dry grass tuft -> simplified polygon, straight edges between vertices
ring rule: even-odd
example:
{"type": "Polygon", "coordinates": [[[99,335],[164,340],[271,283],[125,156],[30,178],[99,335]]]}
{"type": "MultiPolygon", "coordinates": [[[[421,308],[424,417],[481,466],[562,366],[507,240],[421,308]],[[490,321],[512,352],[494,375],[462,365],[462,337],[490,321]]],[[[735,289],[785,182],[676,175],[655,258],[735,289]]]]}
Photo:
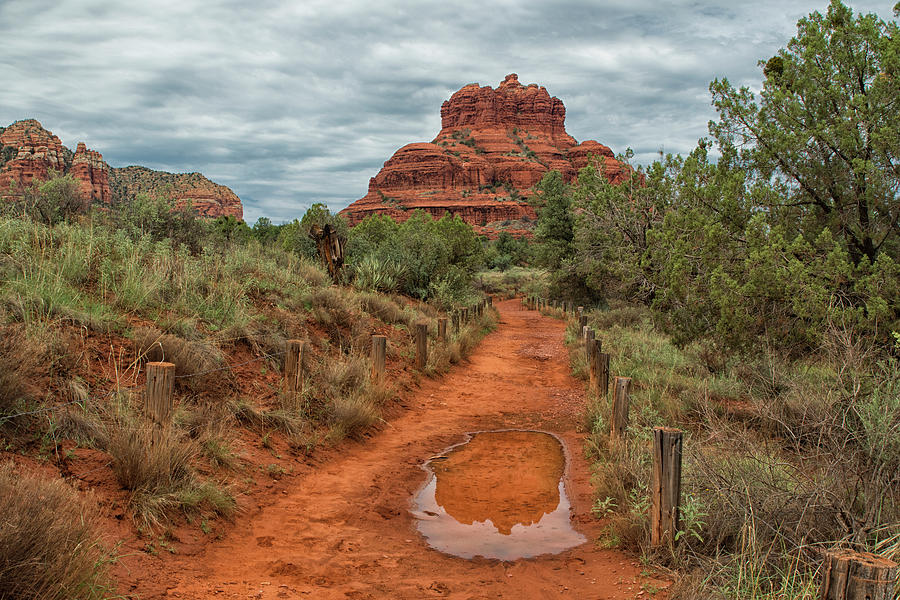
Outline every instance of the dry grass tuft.
{"type": "Polygon", "coordinates": [[[24,332],[24,326],[8,326],[0,329],[0,416],[13,414],[20,411],[24,402],[31,398],[32,390],[29,382],[37,375],[38,359],[41,353],[41,349],[32,347],[24,332]]]}
{"type": "Polygon", "coordinates": [[[361,292],[358,296],[363,309],[371,315],[385,323],[390,324],[409,324],[413,316],[412,313],[407,311],[390,297],[383,294],[368,292],[361,292]]]}
{"type": "Polygon", "coordinates": [[[0,598],[29,600],[98,599],[111,595],[105,571],[108,555],[99,543],[93,516],[97,510],[61,480],[48,481],[14,472],[10,464],[0,467],[0,598]]]}
{"type": "Polygon", "coordinates": [[[155,431],[150,427],[142,427],[127,423],[118,423],[109,434],[108,451],[113,460],[112,467],[118,481],[122,487],[132,492],[131,505],[135,515],[143,525],[151,528],[165,522],[169,513],[175,510],[208,510],[228,517],[233,511],[235,502],[226,491],[218,489],[210,483],[198,481],[190,462],[198,450],[196,444],[182,438],[170,430],[163,429],[155,431]]]}
{"type": "MultiPolygon", "coordinates": [[[[151,362],[164,361],[175,364],[176,376],[183,376],[206,372],[215,369],[223,363],[223,357],[218,348],[206,341],[189,341],[173,335],[164,333],[154,327],[136,327],[132,333],[136,353],[139,359],[151,362]]],[[[183,385],[194,391],[200,391],[208,387],[213,380],[222,377],[227,371],[175,380],[179,385],[183,385]]]]}

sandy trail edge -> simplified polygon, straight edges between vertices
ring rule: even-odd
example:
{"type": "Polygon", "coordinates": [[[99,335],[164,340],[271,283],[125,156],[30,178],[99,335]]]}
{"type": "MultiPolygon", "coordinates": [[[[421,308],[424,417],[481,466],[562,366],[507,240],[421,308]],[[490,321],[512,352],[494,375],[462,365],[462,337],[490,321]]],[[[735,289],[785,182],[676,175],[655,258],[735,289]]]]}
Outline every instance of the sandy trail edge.
{"type": "Polygon", "coordinates": [[[365,442],[347,442],[322,465],[293,479],[281,497],[248,520],[239,521],[228,535],[194,556],[175,557],[163,581],[155,582],[169,598],[462,598],[664,598],[668,582],[643,576],[635,556],[595,547],[602,526],[590,515],[591,495],[589,466],[582,453],[583,435],[576,432],[584,404],[583,385],[571,377],[563,341],[564,323],[524,310],[515,299],[498,303],[501,325],[481,343],[469,360],[440,379],[426,380],[410,394],[405,411],[391,419],[384,429],[365,442]],[[483,559],[463,560],[430,549],[417,531],[409,510],[411,497],[427,477],[421,465],[427,458],[462,440],[466,432],[506,428],[542,429],[556,433],[567,445],[570,462],[567,481],[575,527],[590,541],[561,554],[509,562],[483,559]]]}

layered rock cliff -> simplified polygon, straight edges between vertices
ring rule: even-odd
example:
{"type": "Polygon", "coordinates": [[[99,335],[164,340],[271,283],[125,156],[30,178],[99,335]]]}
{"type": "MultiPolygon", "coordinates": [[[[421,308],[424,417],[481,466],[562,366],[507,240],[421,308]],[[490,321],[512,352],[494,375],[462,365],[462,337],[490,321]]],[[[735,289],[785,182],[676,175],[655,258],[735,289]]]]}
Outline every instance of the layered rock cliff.
{"type": "Polygon", "coordinates": [[[5,128],[0,128],[0,197],[14,199],[23,195],[25,189],[34,183],[48,180],[54,173],[71,175],[79,184],[86,200],[108,205],[115,205],[128,201],[139,193],[171,199],[174,207],[181,207],[189,202],[199,214],[209,217],[230,216],[242,219],[243,210],[239,197],[226,186],[215,184],[199,173],[173,174],[136,166],[113,168],[106,163],[100,153],[87,148],[84,143],[78,143],[75,153],[62,145],[60,139],[33,118],[16,122],[5,128]]]}
{"type": "Polygon", "coordinates": [[[527,202],[535,186],[549,170],[558,170],[568,182],[576,177],[578,170],[592,161],[615,183],[625,178],[627,168],[616,160],[611,149],[594,141],[578,142],[565,131],[565,107],[561,101],[536,84],[522,85],[515,74],[509,74],[497,88],[469,84],[457,91],[441,107],[442,129],[431,143],[413,143],[400,148],[369,183],[368,194],[340,212],[352,225],[373,214],[387,214],[398,220],[404,220],[412,210],[422,209],[439,218],[446,212],[457,215],[480,230],[491,232],[504,225],[525,226],[536,218],[534,210],[527,202]]]}
{"type": "Polygon", "coordinates": [[[207,217],[232,216],[240,220],[243,215],[242,205],[239,197],[227,186],[216,184],[199,173],[176,174],[152,170],[138,165],[121,168],[114,168],[111,172],[111,183],[114,198],[132,198],[139,194],[145,194],[149,196],[171,198],[179,209],[189,203],[198,214],[207,217]]]}

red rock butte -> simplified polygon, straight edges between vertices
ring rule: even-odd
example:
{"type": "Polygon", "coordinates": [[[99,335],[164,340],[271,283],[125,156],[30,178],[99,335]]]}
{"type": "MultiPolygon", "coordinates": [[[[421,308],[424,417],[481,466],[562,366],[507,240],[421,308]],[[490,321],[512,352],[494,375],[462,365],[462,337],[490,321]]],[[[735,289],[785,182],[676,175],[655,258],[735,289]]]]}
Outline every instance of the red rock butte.
{"type": "Polygon", "coordinates": [[[104,160],[100,153],[87,148],[83,142],[79,142],[74,153],[63,145],[60,139],[34,119],[17,121],[6,128],[0,127],[0,197],[7,199],[21,198],[27,188],[33,184],[48,180],[52,174],[68,174],[78,182],[85,200],[105,205],[126,202],[137,194],[164,195],[172,200],[174,206],[182,206],[188,202],[204,217],[233,216],[241,220],[243,212],[240,198],[227,187],[213,183],[198,173],[172,174],[139,167],[112,168],[104,160]]]}
{"type": "Polygon", "coordinates": [[[579,143],[565,131],[565,107],[560,99],[550,96],[546,89],[535,84],[521,85],[516,74],[509,74],[497,88],[469,84],[457,91],[441,106],[442,130],[431,143],[410,143],[395,152],[376,176],[370,179],[368,193],[339,213],[353,226],[372,214],[386,214],[397,220],[406,220],[413,210],[421,209],[438,218],[447,213],[459,216],[477,230],[492,235],[500,229],[527,230],[537,216],[527,199],[534,194],[533,188],[549,170],[558,170],[568,182],[575,179],[579,170],[590,162],[602,170],[610,181],[617,183],[626,178],[627,167],[618,161],[608,147],[592,140],[579,143]]]}

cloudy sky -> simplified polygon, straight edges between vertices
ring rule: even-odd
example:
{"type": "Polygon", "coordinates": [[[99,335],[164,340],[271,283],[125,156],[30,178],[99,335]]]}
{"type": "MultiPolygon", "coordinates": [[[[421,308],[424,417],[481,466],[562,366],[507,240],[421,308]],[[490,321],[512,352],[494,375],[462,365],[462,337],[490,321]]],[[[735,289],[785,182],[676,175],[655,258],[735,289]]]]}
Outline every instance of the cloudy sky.
{"type": "MultiPolygon", "coordinates": [[[[324,202],[335,211],[366,194],[368,181],[397,148],[412,141],[430,141],[440,129],[440,104],[457,89],[470,82],[496,86],[507,73],[517,72],[522,83],[538,82],[567,106],[567,129],[577,140],[596,139],[620,152],[633,147],[638,163],[650,162],[659,150],[686,153],[703,134],[712,115],[707,84],[724,75],[736,84],[759,85],[758,60],[771,56],[793,36],[797,19],[815,10],[825,11],[827,0],[758,0],[754,2],[667,0],[440,1],[348,0],[150,0],[0,0],[0,124],[35,117],[71,148],[83,140],[114,166],[137,164],[174,172],[200,171],[214,181],[230,186],[243,200],[248,223],[264,215],[277,222],[299,217],[312,202],[324,202]]],[[[848,2],[857,10],[890,18],[894,0],[848,2]]]]}

